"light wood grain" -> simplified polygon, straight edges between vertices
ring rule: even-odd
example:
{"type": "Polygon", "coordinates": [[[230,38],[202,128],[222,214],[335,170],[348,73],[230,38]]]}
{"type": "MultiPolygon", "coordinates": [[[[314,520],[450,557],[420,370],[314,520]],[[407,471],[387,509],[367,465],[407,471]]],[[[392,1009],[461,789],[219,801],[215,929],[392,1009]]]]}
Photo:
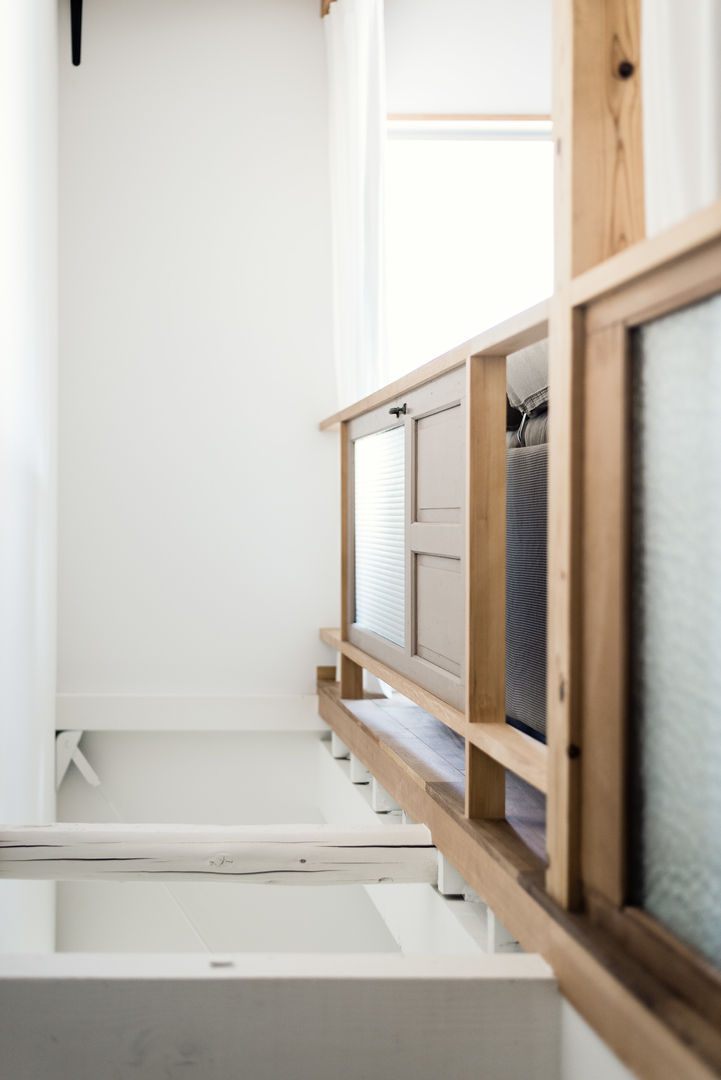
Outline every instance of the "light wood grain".
{"type": "Polygon", "coordinates": [[[554,418],[549,431],[549,574],[547,714],[549,753],[548,843],[550,863],[546,883],[552,895],[565,907],[577,907],[581,901],[580,862],[580,743],[581,533],[581,457],[583,385],[583,313],[573,308],[571,280],[644,238],[644,219],[639,62],[639,0],[555,0],[553,113],[555,149],[555,287],[550,320],[550,393],[554,418]],[[624,60],[634,66],[631,78],[620,78],[619,65],[624,60]]]}
{"type": "Polygon", "coordinates": [[[623,287],[588,305],[586,319],[588,333],[619,322],[629,329],[695,302],[721,289],[721,237],[717,237],[667,264],[663,264],[629,282],[623,287]]]}
{"type": "Polygon", "coordinates": [[[319,426],[321,430],[328,430],[408,392],[463,364],[469,355],[506,355],[548,337],[548,301],[544,301],[491,328],[361,400],[322,421],[319,426]]]}
{"type": "MultiPolygon", "coordinates": [[[[467,363],[466,410],[466,605],[465,648],[466,719],[471,726],[476,723],[505,725],[505,659],[506,466],[505,428],[506,396],[506,356],[472,356],[467,363]]],[[[493,757],[468,741],[466,756],[466,812],[469,817],[503,819],[505,811],[505,769],[493,757]]]]}
{"type": "Polygon", "coordinates": [[[570,308],[566,290],[559,289],[554,299],[551,328],[550,379],[554,419],[549,428],[547,732],[548,744],[548,771],[547,840],[549,864],[546,880],[549,893],[564,907],[575,908],[580,902],[580,763],[577,755],[580,743],[580,705],[579,634],[581,510],[582,461],[578,450],[582,427],[580,408],[583,331],[581,315],[570,308]]]}
{"type": "Polygon", "coordinates": [[[547,792],[547,750],[545,745],[504,723],[468,723],[464,712],[456,709],[409,679],[348,642],[342,642],[338,629],[323,628],[320,632],[321,640],[401,693],[500,764],[514,772],[532,786],[543,793],[547,792]]]}
{"type": "Polygon", "coordinates": [[[571,283],[570,300],[575,305],[586,304],[620,288],[629,283],[648,274],[662,266],[668,266],[689,253],[721,238],[721,199],[669,229],[653,237],[640,242],[576,277],[571,283]]]}
{"type": "Polygon", "coordinates": [[[626,900],[626,831],[627,660],[629,641],[626,601],[628,550],[629,388],[626,331],[617,324],[587,337],[585,372],[584,487],[582,568],[583,578],[582,696],[581,819],[581,862],[584,887],[591,886],[618,907],[626,900]]]}
{"type": "Polygon", "coordinates": [[[469,819],[488,820],[505,820],[505,769],[493,758],[467,740],[466,749],[465,814],[469,819]]]}
{"type": "Polygon", "coordinates": [[[559,93],[566,101],[566,110],[557,127],[554,99],[554,127],[569,173],[571,221],[566,225],[571,254],[571,278],[641,240],[645,236],[640,74],[640,0],[558,0],[554,6],[554,33],[556,37],[556,77],[559,93]],[[634,67],[630,78],[621,78],[618,66],[626,61],[634,67]]]}
{"type": "Polygon", "coordinates": [[[0,879],[100,880],[113,881],[193,881],[285,886],[417,882],[436,883],[438,861],[427,829],[422,826],[390,826],[372,829],[363,826],[301,825],[247,826],[60,824],[45,826],[0,826],[0,879]]]}

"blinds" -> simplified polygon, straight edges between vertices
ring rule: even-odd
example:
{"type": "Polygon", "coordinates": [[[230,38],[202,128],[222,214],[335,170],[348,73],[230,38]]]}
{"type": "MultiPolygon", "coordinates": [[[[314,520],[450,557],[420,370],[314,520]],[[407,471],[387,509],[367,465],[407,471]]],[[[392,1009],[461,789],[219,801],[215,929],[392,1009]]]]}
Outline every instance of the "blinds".
{"type": "Polygon", "coordinates": [[[355,623],[360,627],[374,632],[402,648],[405,643],[405,431],[402,426],[356,439],[354,444],[355,580],[355,623]]]}
{"type": "Polygon", "coordinates": [[[644,325],[638,332],[635,358],[633,416],[635,420],[633,487],[632,589],[633,660],[631,674],[631,700],[635,734],[634,839],[632,864],[637,876],[634,900],[680,937],[721,968],[721,663],[721,438],[719,434],[721,391],[721,295],[644,325]]]}

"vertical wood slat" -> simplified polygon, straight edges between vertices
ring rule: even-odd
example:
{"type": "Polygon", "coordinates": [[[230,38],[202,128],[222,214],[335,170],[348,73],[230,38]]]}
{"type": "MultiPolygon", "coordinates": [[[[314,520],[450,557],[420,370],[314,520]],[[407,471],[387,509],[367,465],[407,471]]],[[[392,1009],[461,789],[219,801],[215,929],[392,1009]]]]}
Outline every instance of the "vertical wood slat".
{"type": "MultiPolygon", "coordinates": [[[[505,651],[506,471],[505,423],[506,380],[506,356],[472,356],[467,360],[466,405],[466,557],[465,576],[466,598],[466,660],[465,664],[466,714],[469,723],[485,722],[505,724],[505,651]]],[[[466,815],[472,818],[498,819],[505,816],[505,768],[482,751],[466,741],[466,815]]]]}
{"type": "MultiPolygon", "coordinates": [[[[352,487],[350,471],[352,466],[352,449],[348,422],[343,422],[340,429],[341,461],[341,613],[340,629],[342,640],[348,640],[348,631],[354,615],[350,609],[352,591],[351,576],[354,570],[353,531],[353,519],[351,501],[352,487]]],[[[363,671],[362,667],[341,653],[340,662],[340,690],[342,699],[358,699],[363,697],[363,671]]]]}
{"type": "Polygon", "coordinates": [[[550,318],[550,392],[552,415],[549,436],[549,573],[547,715],[549,758],[549,797],[547,809],[548,891],[564,908],[576,908],[581,900],[580,859],[580,822],[581,618],[581,472],[583,337],[583,313],[570,305],[571,279],[644,237],[644,213],[640,75],[640,0],[553,0],[554,56],[553,116],[555,151],[555,285],[550,318]]]}
{"type": "Polygon", "coordinates": [[[554,18],[562,7],[561,24],[553,29],[566,37],[565,56],[567,66],[560,76],[570,109],[570,131],[566,130],[561,152],[569,156],[573,216],[568,228],[571,250],[570,276],[574,277],[639,240],[645,236],[640,65],[640,0],[565,0],[555,5],[554,18]]]}
{"type": "Polygon", "coordinates": [[[584,886],[592,887],[618,908],[626,901],[626,753],[628,625],[627,617],[629,502],[629,362],[626,327],[616,324],[588,336],[586,350],[584,453],[584,491],[582,564],[584,609],[582,649],[583,676],[582,703],[583,734],[581,828],[581,866],[584,886]]]}

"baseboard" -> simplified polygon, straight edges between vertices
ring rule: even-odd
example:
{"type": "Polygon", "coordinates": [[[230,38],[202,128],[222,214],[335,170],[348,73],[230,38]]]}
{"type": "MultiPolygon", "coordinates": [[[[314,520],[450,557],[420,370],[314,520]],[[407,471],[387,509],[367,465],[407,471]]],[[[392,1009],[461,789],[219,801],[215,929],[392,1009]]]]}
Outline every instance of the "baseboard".
{"type": "Polygon", "coordinates": [[[198,696],[59,693],[56,698],[56,730],[173,732],[178,731],[243,731],[252,732],[275,731],[324,731],[328,726],[318,717],[318,700],[316,694],[232,696],[198,696]]]}

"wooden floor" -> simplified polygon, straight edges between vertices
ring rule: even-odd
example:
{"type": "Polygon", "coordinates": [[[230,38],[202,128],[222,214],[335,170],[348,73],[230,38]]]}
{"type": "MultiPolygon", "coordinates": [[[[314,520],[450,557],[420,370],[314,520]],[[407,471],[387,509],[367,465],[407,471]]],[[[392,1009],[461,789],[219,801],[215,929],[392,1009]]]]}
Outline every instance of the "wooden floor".
{"type": "MultiPolygon", "coordinates": [[[[381,697],[344,703],[370,728],[396,751],[408,764],[428,781],[444,785],[446,797],[463,805],[465,781],[465,740],[418,706],[399,695],[390,699],[381,697]]],[[[535,854],[545,861],[546,798],[511,772],[506,772],[506,815],[508,823],[535,854]]]]}

